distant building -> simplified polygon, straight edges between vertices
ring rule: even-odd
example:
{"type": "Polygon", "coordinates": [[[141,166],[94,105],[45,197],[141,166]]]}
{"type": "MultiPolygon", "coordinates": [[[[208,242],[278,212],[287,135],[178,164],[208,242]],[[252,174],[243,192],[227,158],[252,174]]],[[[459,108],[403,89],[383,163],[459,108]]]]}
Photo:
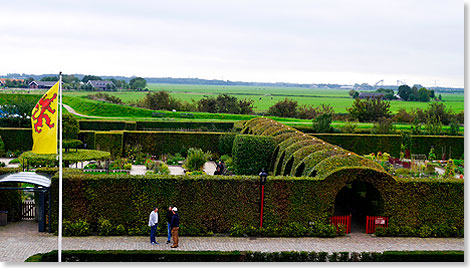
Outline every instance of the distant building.
{"type": "Polygon", "coordinates": [[[360,92],[358,96],[358,98],[362,99],[371,98],[383,98],[384,94],[382,93],[368,93],[360,92]]]}
{"type": "Polygon", "coordinates": [[[11,81],[15,81],[24,82],[24,79],[16,79],[4,78],[0,78],[0,86],[5,86],[5,84],[7,80],[11,81]]]}
{"type": "Polygon", "coordinates": [[[29,88],[34,89],[47,89],[53,86],[56,82],[57,81],[31,81],[29,84],[29,88]]]}
{"type": "Polygon", "coordinates": [[[114,89],[114,85],[112,81],[102,80],[90,80],[86,83],[90,85],[94,88],[100,90],[109,90],[112,86],[114,89]]]}
{"type": "Polygon", "coordinates": [[[354,86],[352,85],[344,85],[339,88],[341,89],[354,89],[354,86]]]}

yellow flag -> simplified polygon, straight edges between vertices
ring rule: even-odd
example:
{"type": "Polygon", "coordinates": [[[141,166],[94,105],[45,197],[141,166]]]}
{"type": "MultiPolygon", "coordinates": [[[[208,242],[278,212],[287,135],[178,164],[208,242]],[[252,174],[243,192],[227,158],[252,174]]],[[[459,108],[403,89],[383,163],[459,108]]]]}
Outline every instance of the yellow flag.
{"type": "Polygon", "coordinates": [[[57,122],[58,114],[58,94],[59,82],[58,82],[48,90],[41,98],[33,109],[31,119],[32,127],[33,147],[32,152],[38,154],[57,154],[57,130],[58,126],[57,122]]]}

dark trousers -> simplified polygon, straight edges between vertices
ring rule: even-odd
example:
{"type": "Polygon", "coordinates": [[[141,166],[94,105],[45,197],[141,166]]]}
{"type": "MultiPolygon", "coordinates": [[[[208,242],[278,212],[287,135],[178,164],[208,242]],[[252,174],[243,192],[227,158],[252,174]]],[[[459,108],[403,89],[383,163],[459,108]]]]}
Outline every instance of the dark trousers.
{"type": "Polygon", "coordinates": [[[178,240],[179,236],[178,238],[179,227],[173,227],[171,233],[172,238],[173,236],[173,242],[174,242],[172,246],[178,246],[178,242],[179,238],[178,240]]]}
{"type": "Polygon", "coordinates": [[[155,226],[151,226],[150,237],[150,241],[152,244],[152,242],[156,243],[156,237],[155,239],[158,224],[153,225],[155,226]]]}

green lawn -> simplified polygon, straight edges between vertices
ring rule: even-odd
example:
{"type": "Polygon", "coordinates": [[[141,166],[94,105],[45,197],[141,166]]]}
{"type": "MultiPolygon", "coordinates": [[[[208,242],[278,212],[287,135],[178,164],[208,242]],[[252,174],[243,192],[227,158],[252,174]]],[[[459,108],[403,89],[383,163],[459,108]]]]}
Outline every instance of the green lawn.
{"type": "MultiPolygon", "coordinates": [[[[175,97],[181,100],[190,102],[199,100],[205,96],[216,96],[223,93],[229,94],[241,98],[250,99],[254,100],[255,112],[266,111],[275,103],[286,98],[296,100],[300,104],[305,104],[317,106],[324,103],[332,105],[337,113],[347,113],[346,108],[351,106],[353,101],[348,94],[348,90],[335,89],[315,88],[277,87],[235,86],[192,85],[156,84],[149,84],[148,88],[152,91],[164,90],[169,92],[175,97]]],[[[445,104],[455,112],[459,112],[464,110],[464,94],[441,94],[445,104]]],[[[395,112],[402,108],[409,110],[419,108],[426,109],[429,103],[396,101],[391,101],[391,111],[395,112]]],[[[113,95],[120,98],[125,102],[134,101],[143,98],[147,92],[112,92],[113,95]]],[[[94,92],[65,92],[64,95],[81,96],[92,94],[94,92]]]]}

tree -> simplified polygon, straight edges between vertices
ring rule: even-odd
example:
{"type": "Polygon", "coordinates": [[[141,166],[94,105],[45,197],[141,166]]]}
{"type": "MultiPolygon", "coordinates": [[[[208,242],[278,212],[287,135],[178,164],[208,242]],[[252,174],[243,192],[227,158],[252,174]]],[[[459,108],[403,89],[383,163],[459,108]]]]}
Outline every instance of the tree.
{"type": "Polygon", "coordinates": [[[179,110],[179,109],[181,105],[180,101],[172,97],[168,92],[164,91],[160,91],[158,92],[151,92],[147,93],[145,97],[141,100],[139,105],[140,107],[155,110],[172,110],[174,109],[179,110]]]}
{"type": "Polygon", "coordinates": [[[276,116],[281,117],[293,117],[293,118],[297,117],[297,108],[298,102],[296,101],[285,98],[283,101],[279,101],[268,109],[268,115],[276,116]]]}
{"type": "Polygon", "coordinates": [[[86,83],[90,80],[102,80],[102,78],[98,76],[90,75],[85,75],[82,80],[82,82],[86,83]]]}
{"type": "Polygon", "coordinates": [[[347,93],[349,93],[349,96],[355,99],[356,98],[359,96],[359,92],[358,92],[355,90],[351,90],[347,93]]]}
{"type": "Polygon", "coordinates": [[[218,110],[217,103],[216,99],[213,97],[205,97],[201,99],[200,99],[197,104],[197,110],[201,112],[216,113],[217,113],[218,110]]]}
{"type": "Polygon", "coordinates": [[[393,118],[395,122],[404,123],[412,123],[414,119],[413,115],[407,112],[405,108],[400,108],[397,112],[393,117],[393,118]]]}
{"type": "Polygon", "coordinates": [[[72,115],[68,113],[64,113],[62,118],[63,126],[63,131],[64,139],[77,139],[80,130],[79,127],[79,123],[77,119],[72,115]]]}
{"type": "Polygon", "coordinates": [[[454,135],[452,136],[458,135],[460,129],[460,125],[459,124],[455,118],[453,118],[450,123],[450,127],[448,133],[450,135],[454,135]]]}
{"type": "Polygon", "coordinates": [[[377,93],[381,93],[384,94],[383,99],[386,100],[392,100],[397,98],[395,97],[393,89],[388,89],[380,88],[376,90],[377,93]]]}
{"type": "Polygon", "coordinates": [[[410,96],[412,93],[412,89],[407,85],[400,85],[398,89],[398,94],[402,99],[406,101],[410,100],[410,96]]]}
{"type": "Polygon", "coordinates": [[[427,133],[427,134],[434,135],[440,135],[442,132],[442,123],[439,117],[433,117],[429,116],[427,121],[425,125],[425,129],[427,133]]]}
{"type": "Polygon", "coordinates": [[[239,104],[238,102],[239,108],[239,114],[253,114],[253,103],[254,101],[250,99],[242,99],[244,100],[239,100],[239,104]]]}
{"type": "Polygon", "coordinates": [[[393,120],[392,120],[388,118],[382,118],[375,122],[372,131],[373,134],[385,134],[394,133],[395,131],[395,127],[393,124],[393,120]]]}
{"type": "Polygon", "coordinates": [[[220,113],[225,113],[238,114],[239,112],[239,107],[237,98],[226,94],[222,94],[217,96],[216,100],[217,106],[217,112],[220,113]]]}
{"type": "Polygon", "coordinates": [[[426,121],[440,121],[442,124],[447,125],[450,123],[452,116],[453,118],[452,111],[447,109],[445,105],[442,103],[432,103],[428,105],[428,109],[425,111],[426,115],[426,121]]]}
{"type": "Polygon", "coordinates": [[[144,78],[140,77],[136,77],[132,79],[131,79],[129,83],[129,85],[131,89],[140,90],[146,88],[147,84],[147,82],[144,78]]]}
{"type": "Polygon", "coordinates": [[[430,100],[430,93],[427,89],[423,87],[418,90],[418,95],[417,99],[421,102],[429,102],[430,100]]]}
{"type": "Polygon", "coordinates": [[[334,110],[332,106],[328,104],[323,104],[316,108],[317,114],[317,115],[313,121],[313,131],[319,133],[327,133],[332,131],[331,125],[334,113],[334,110]]]}
{"type": "Polygon", "coordinates": [[[391,116],[390,107],[390,102],[383,101],[381,98],[368,98],[364,100],[359,99],[355,99],[354,103],[353,103],[352,107],[347,108],[351,118],[356,119],[361,122],[374,122],[380,119],[384,118],[388,118],[391,116]]]}
{"type": "Polygon", "coordinates": [[[45,76],[47,77],[43,77],[39,80],[42,81],[58,81],[59,79],[59,77],[57,76],[45,76]]]}
{"type": "Polygon", "coordinates": [[[297,114],[298,118],[305,119],[314,119],[317,115],[317,109],[312,105],[303,104],[298,107],[298,112],[297,114]]]}

